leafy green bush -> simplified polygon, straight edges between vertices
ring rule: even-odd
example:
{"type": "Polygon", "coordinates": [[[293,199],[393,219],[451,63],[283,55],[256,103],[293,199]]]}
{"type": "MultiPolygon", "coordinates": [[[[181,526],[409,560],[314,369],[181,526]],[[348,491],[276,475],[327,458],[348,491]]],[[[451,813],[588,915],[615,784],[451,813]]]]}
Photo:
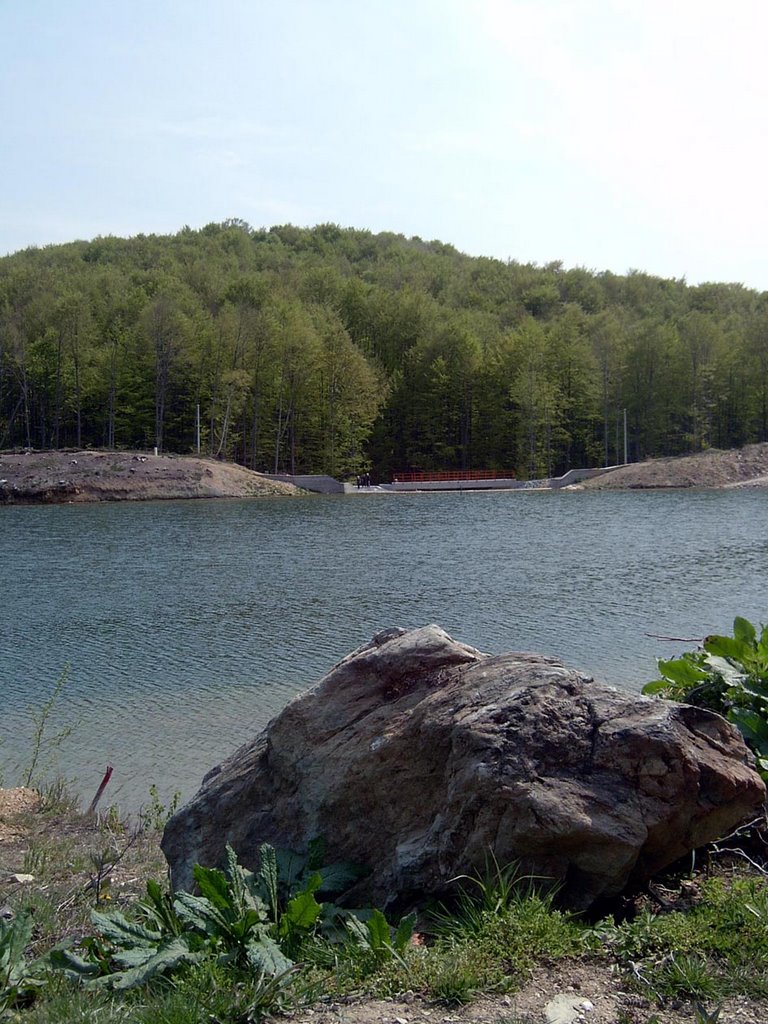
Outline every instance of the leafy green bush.
{"type": "Polygon", "coordinates": [[[700,651],[686,652],[680,658],[658,662],[661,678],[643,687],[643,694],[654,694],[712,709],[720,713],[737,727],[754,753],[760,773],[768,782],[768,626],[761,626],[759,635],[754,625],[744,618],[735,617],[732,637],[713,635],[706,638],[700,651]]]}
{"type": "Polygon", "coordinates": [[[145,830],[162,833],[169,820],[177,812],[181,798],[181,792],[175,791],[168,806],[161,801],[157,785],[153,783],[149,786],[150,801],[149,806],[142,809],[139,815],[140,826],[145,830]]]}

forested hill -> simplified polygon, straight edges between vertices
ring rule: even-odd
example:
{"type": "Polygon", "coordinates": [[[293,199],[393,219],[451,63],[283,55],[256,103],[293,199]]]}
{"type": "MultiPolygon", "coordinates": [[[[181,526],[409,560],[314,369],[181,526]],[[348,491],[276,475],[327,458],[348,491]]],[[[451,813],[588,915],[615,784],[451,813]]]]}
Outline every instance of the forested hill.
{"type": "Polygon", "coordinates": [[[768,439],[768,296],[731,284],[688,285],[638,272],[618,275],[465,256],[445,243],[336,227],[252,229],[244,222],[232,221],[166,236],[111,237],[23,251],[0,260],[0,446],[150,448],[185,453],[195,450],[198,407],[202,451],[264,471],[326,472],[341,477],[371,466],[375,478],[408,469],[502,469],[532,478],[562,472],[570,467],[622,461],[625,408],[630,460],[768,439]]]}

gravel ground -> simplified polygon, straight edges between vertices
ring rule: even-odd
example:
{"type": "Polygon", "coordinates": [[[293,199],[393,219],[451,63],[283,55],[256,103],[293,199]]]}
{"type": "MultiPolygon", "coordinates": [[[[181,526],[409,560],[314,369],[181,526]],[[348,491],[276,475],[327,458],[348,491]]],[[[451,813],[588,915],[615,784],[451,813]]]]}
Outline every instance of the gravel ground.
{"type": "MultiPolygon", "coordinates": [[[[311,1011],[291,1016],[292,1024],[556,1024],[667,1024],[698,1024],[692,1004],[681,1004],[662,1009],[652,1007],[648,1000],[629,991],[618,974],[612,974],[604,964],[568,961],[536,969],[526,987],[509,996],[482,997],[463,1007],[453,1008],[427,1003],[415,997],[388,1001],[362,1000],[318,1006],[311,1011]]],[[[766,1024],[766,1006],[744,998],[723,1000],[717,1024],[766,1024]]],[[[713,1011],[711,1003],[706,1009],[713,1011]]]]}

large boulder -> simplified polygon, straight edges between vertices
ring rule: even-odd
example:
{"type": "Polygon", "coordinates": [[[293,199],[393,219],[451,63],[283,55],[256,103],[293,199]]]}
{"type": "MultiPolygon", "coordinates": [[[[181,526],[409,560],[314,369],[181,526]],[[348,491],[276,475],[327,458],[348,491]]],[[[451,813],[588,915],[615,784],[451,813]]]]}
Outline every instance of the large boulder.
{"type": "Polygon", "coordinates": [[[291,701],[259,736],[206,775],[198,794],[169,821],[162,842],[176,888],[191,887],[193,864],[220,864],[228,842],[246,865],[254,865],[260,843],[300,850],[313,837],[324,836],[330,858],[352,861],[371,870],[358,896],[382,905],[444,894],[452,878],[483,868],[490,852],[501,865],[517,861],[521,871],[557,880],[567,903],[580,909],[646,879],[700,845],[722,836],[762,808],[766,791],[738,732],[718,715],[698,708],[637,695],[602,685],[546,656],[516,653],[490,657],[451,638],[436,625],[411,630],[391,629],[344,659],[317,684],[291,701]]]}

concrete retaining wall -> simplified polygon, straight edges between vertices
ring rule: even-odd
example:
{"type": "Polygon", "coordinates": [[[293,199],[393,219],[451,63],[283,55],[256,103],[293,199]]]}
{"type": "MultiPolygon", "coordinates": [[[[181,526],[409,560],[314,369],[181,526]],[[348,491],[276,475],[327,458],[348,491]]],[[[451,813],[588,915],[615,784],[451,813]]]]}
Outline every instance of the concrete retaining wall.
{"type": "Polygon", "coordinates": [[[344,485],[337,480],[327,475],[300,475],[278,474],[263,474],[270,479],[293,484],[298,487],[316,493],[327,494],[344,493],[344,485]]]}
{"type": "Polygon", "coordinates": [[[512,478],[451,481],[428,481],[396,482],[386,485],[382,485],[383,489],[395,491],[447,491],[501,489],[557,489],[577,483],[582,480],[606,473],[618,467],[596,468],[573,469],[558,478],[546,478],[523,481],[512,478]]]}
{"type": "Polygon", "coordinates": [[[393,491],[452,491],[490,489],[507,489],[519,487],[521,483],[514,479],[453,480],[447,481],[400,481],[385,485],[385,489],[393,491]]]}
{"type": "MultiPolygon", "coordinates": [[[[614,466],[603,468],[572,469],[560,477],[522,481],[512,478],[440,481],[400,481],[365,489],[401,492],[424,491],[451,491],[505,489],[558,489],[606,473],[619,467],[614,466]]],[[[337,494],[349,493],[358,489],[353,485],[345,485],[332,477],[323,475],[262,474],[270,479],[291,483],[306,490],[323,494],[337,494]]]]}
{"type": "Polygon", "coordinates": [[[598,468],[574,469],[570,470],[561,477],[550,479],[547,485],[553,488],[559,488],[577,483],[583,480],[602,475],[619,467],[613,466],[611,467],[598,468]]]}

